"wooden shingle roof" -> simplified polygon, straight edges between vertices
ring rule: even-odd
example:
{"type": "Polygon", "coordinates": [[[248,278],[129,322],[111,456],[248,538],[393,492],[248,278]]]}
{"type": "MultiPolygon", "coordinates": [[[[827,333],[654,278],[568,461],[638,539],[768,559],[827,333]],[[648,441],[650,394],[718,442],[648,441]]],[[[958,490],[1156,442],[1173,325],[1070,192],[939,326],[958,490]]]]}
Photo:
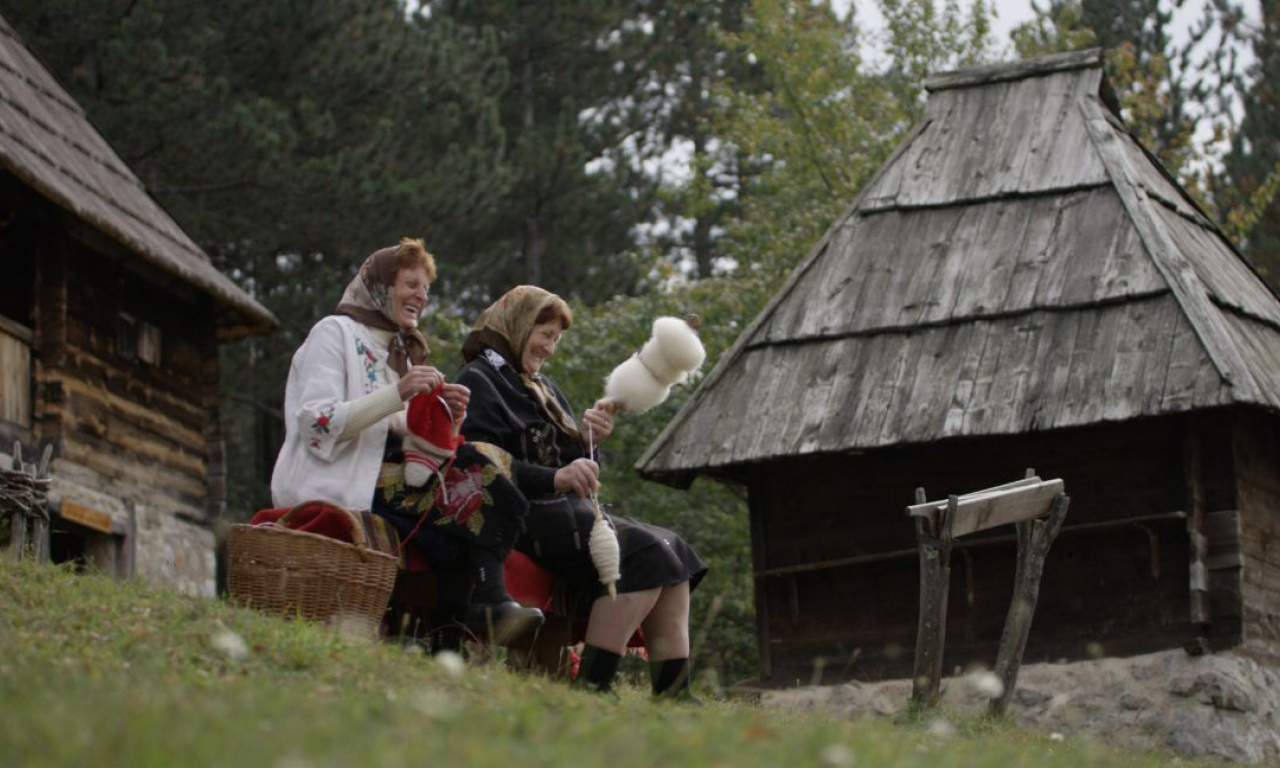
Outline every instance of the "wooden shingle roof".
{"type": "Polygon", "coordinates": [[[930,78],[926,115],[841,219],[830,229],[782,289],[728,352],[637,464],[646,476],[682,483],[698,471],[715,471],[781,457],[858,450],[968,436],[1017,434],[1239,403],[1280,409],[1280,301],[1190,198],[1128,133],[1113,110],[1096,49],[930,78]]]}
{"type": "Polygon", "coordinates": [[[56,204],[152,265],[215,298],[219,335],[228,338],[262,332],[277,324],[273,315],[212,265],[207,256],[149,195],[143,185],[91,124],[80,107],[27,48],[7,22],[0,17],[0,166],[56,204]]]}

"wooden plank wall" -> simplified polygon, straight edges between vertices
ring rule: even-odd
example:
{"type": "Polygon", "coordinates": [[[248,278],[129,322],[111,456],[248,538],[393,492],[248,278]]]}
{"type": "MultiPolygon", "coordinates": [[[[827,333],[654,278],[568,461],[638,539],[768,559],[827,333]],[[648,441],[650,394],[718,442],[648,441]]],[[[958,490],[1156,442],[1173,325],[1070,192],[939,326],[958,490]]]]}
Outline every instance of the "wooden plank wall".
{"type": "Polygon", "coordinates": [[[29,330],[0,315],[0,420],[28,429],[31,423],[31,364],[30,346],[33,336],[29,330]]]}
{"type": "Polygon", "coordinates": [[[1240,525],[1241,533],[1240,554],[1243,564],[1242,602],[1244,647],[1273,660],[1280,660],[1280,423],[1274,415],[1260,410],[1246,410],[1238,417],[1234,455],[1239,470],[1240,525]]]}
{"type": "MultiPolygon", "coordinates": [[[[210,445],[220,446],[220,433],[209,425],[218,421],[216,340],[211,306],[195,306],[80,245],[63,242],[60,252],[41,259],[38,291],[42,358],[39,372],[41,436],[57,439],[61,458],[97,473],[112,485],[108,492],[139,503],[170,510],[187,519],[206,521],[217,509],[210,506],[210,445]],[[158,327],[162,336],[161,366],[149,366],[121,356],[116,343],[121,312],[158,327]]],[[[220,472],[220,454],[213,462],[220,472]]]]}
{"type": "MultiPolygon", "coordinates": [[[[931,499],[1019,479],[1028,466],[1044,478],[1063,477],[1072,502],[1064,533],[1056,540],[1046,565],[1039,606],[1025,657],[1027,662],[1085,658],[1093,654],[1122,655],[1179,646],[1202,632],[1190,622],[1189,579],[1190,550],[1186,519],[1171,515],[1187,509],[1183,439],[1189,423],[1183,415],[1044,434],[954,441],[844,456],[791,460],[754,468],[750,489],[753,511],[759,510],[763,551],[755,554],[757,572],[793,568],[799,572],[757,577],[762,646],[775,685],[811,681],[816,659],[825,679],[876,679],[910,675],[918,607],[918,572],[913,528],[904,513],[916,486],[924,486],[931,499]],[[869,556],[873,562],[807,570],[812,564],[869,556]],[[1140,518],[1140,522],[1114,527],[1105,524],[1140,518]]],[[[1016,548],[1009,531],[998,529],[962,540],[975,545],[954,552],[944,672],[977,661],[992,665],[1012,590],[1016,548]]],[[[1201,489],[1209,513],[1235,508],[1230,461],[1203,461],[1201,489]]],[[[1211,422],[1203,437],[1205,454],[1230,454],[1230,431],[1211,422]]]]}

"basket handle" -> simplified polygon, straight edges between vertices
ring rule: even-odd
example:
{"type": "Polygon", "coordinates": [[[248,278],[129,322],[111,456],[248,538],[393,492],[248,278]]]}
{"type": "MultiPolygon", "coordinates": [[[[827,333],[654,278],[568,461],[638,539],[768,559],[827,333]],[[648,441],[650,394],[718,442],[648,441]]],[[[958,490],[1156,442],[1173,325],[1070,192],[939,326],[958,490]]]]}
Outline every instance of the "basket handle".
{"type": "Polygon", "coordinates": [[[288,528],[291,519],[296,511],[302,508],[318,506],[328,509],[337,511],[349,518],[351,525],[352,544],[362,549],[369,549],[363,526],[357,517],[348,509],[323,500],[312,500],[303,502],[291,508],[275,522],[277,526],[288,528]]]}

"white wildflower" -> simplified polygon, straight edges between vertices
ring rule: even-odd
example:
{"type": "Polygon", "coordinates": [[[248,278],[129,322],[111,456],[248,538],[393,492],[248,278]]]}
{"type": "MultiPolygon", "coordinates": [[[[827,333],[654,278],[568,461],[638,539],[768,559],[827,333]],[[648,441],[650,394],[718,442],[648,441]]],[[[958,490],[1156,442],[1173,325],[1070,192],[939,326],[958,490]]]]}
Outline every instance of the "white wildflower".
{"type": "Polygon", "coordinates": [[[412,695],[409,703],[416,711],[427,718],[440,719],[449,717],[459,709],[458,703],[452,698],[442,692],[433,690],[424,690],[412,695]]]}
{"type": "Polygon", "coordinates": [[[928,733],[933,736],[940,738],[948,738],[954,735],[956,731],[955,727],[948,721],[942,718],[936,718],[929,724],[928,733]]]}
{"type": "Polygon", "coordinates": [[[988,699],[995,699],[1000,697],[1004,692],[1003,684],[999,677],[989,670],[977,670],[966,677],[967,684],[976,693],[988,699]]]}
{"type": "Polygon", "coordinates": [[[223,653],[230,659],[238,661],[244,659],[248,654],[248,646],[240,635],[226,628],[222,628],[214,634],[211,641],[214,648],[223,653]]]}
{"type": "Polygon", "coordinates": [[[834,768],[846,768],[856,764],[856,757],[853,751],[845,745],[840,743],[832,743],[823,748],[820,756],[824,765],[832,766],[834,768]]]}
{"type": "Polygon", "coordinates": [[[462,656],[455,652],[449,651],[443,651],[435,655],[434,659],[438,667],[452,677],[459,677],[466,671],[466,663],[462,656]]]}

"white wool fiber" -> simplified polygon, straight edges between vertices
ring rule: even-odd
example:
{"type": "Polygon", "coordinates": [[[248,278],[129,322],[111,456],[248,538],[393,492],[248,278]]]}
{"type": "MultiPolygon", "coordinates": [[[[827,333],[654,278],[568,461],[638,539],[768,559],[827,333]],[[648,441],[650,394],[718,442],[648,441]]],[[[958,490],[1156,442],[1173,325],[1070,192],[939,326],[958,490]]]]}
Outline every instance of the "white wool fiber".
{"type": "Polygon", "coordinates": [[[615,368],[605,380],[605,397],[630,412],[643,412],[661,403],[668,397],[671,386],[680,382],[701,365],[705,358],[705,351],[697,334],[684,319],[673,317],[658,317],[653,323],[651,337],[637,354],[615,368]]]}
{"type": "Polygon", "coordinates": [[[697,334],[684,319],[672,317],[658,317],[653,324],[652,341],[665,362],[665,366],[674,374],[675,378],[665,379],[663,373],[655,371],[664,384],[673,385],[701,366],[705,359],[705,350],[697,334]]]}
{"type": "Polygon", "coordinates": [[[670,388],[659,383],[636,356],[629,358],[613,370],[605,380],[605,398],[621,406],[622,410],[630,412],[643,412],[666,400],[670,388]]]}

